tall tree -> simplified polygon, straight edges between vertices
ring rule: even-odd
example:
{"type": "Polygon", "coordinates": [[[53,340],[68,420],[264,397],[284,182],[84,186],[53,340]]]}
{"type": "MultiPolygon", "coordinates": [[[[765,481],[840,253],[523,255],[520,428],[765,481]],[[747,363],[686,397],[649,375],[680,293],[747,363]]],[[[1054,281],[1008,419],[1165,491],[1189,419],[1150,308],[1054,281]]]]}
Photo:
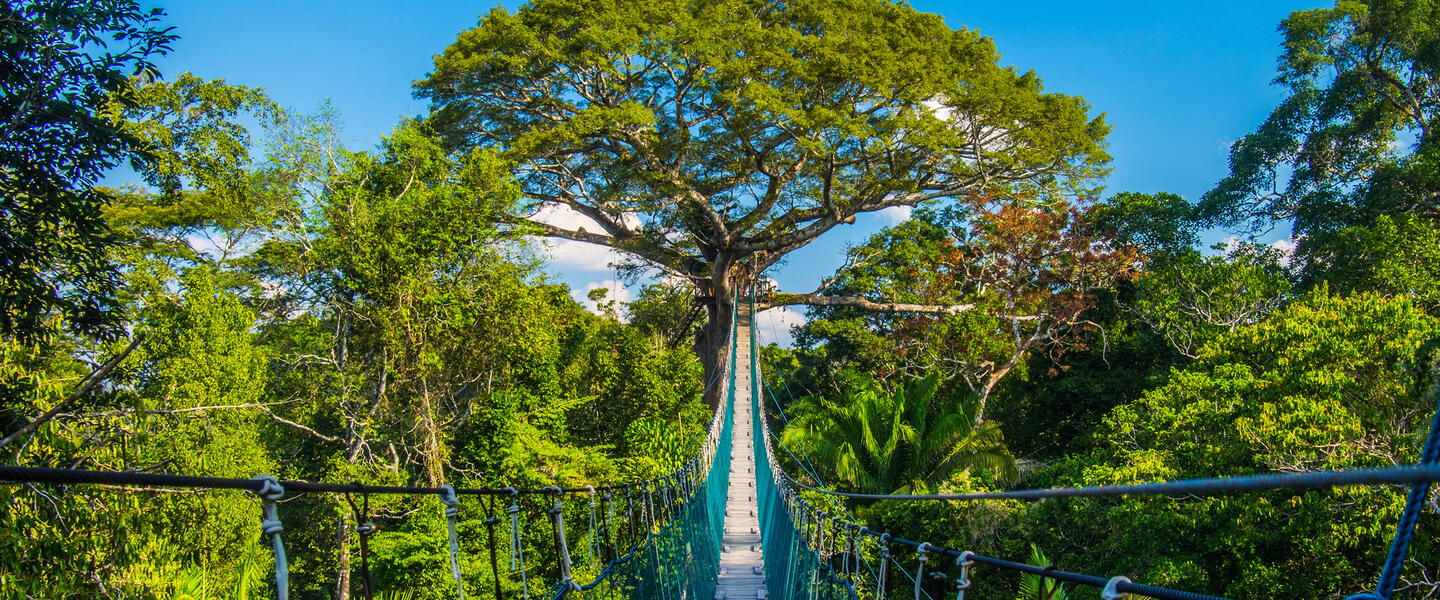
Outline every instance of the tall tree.
{"type": "Polygon", "coordinates": [[[1440,181],[1435,175],[1440,158],[1440,32],[1440,5],[1406,0],[1339,0],[1333,8],[1297,11],[1279,25],[1285,40],[1276,82],[1288,88],[1289,95],[1254,133],[1247,135],[1231,148],[1231,174],[1201,200],[1198,215],[1217,225],[1248,224],[1263,231],[1283,219],[1293,219],[1296,234],[1309,235],[1368,221],[1381,214],[1417,213],[1433,216],[1440,212],[1440,181]]]}
{"type": "Polygon", "coordinates": [[[167,52],[175,36],[160,24],[161,10],[142,11],[137,0],[8,0],[0,10],[0,333],[25,341],[46,335],[43,323],[59,312],[70,331],[107,338],[123,334],[116,295],[120,275],[105,253],[111,238],[101,213],[108,197],[92,188],[106,172],[128,158],[140,158],[141,145],[135,136],[117,128],[101,114],[101,107],[129,86],[128,76],[156,74],[151,59],[167,52]]]}
{"type": "Polygon", "coordinates": [[[689,278],[711,297],[707,329],[695,346],[711,371],[719,365],[730,317],[729,295],[755,275],[858,213],[954,198],[994,187],[1061,189],[1084,185],[1108,158],[1101,144],[1108,127],[1077,97],[1044,92],[1036,75],[998,66],[993,42],[971,30],[952,31],[940,18],[888,0],[709,1],[597,2],[586,0],[537,0],[514,14],[496,8],[436,58],[435,71],[417,85],[417,94],[433,101],[432,124],[457,146],[499,147],[516,165],[528,209],[512,217],[544,235],[608,246],[623,252],[631,266],[689,278]],[[536,217],[541,210],[578,214],[594,224],[567,229],[536,217]]]}

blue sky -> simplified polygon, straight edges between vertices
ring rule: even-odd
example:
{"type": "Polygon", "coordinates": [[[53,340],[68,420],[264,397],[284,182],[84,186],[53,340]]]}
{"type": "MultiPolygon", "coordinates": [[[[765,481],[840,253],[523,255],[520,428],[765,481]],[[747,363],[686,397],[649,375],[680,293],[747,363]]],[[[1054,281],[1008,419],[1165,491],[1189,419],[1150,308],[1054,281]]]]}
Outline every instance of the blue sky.
{"type": "MultiPolygon", "coordinates": [[[[1327,2],[1257,0],[1171,3],[1102,1],[956,2],[913,0],[916,9],[942,14],[951,27],[975,29],[995,40],[1003,64],[1037,72],[1048,90],[1083,96],[1113,126],[1109,141],[1113,173],[1106,182],[1107,191],[1174,192],[1194,201],[1225,174],[1228,144],[1252,130],[1283,97],[1272,84],[1281,39],[1275,28],[1291,11],[1331,5],[1327,2]]],[[[370,147],[403,117],[424,114],[427,104],[411,97],[410,83],[429,72],[433,57],[496,3],[452,1],[301,0],[189,1],[161,2],[181,38],[160,64],[165,74],[190,73],[263,88],[281,105],[309,111],[328,98],[344,117],[346,142],[357,149],[370,147]]],[[[862,217],[855,225],[835,231],[795,255],[774,275],[788,291],[808,291],[839,265],[846,244],[858,243],[898,214],[862,217]]],[[[581,295],[587,287],[604,286],[624,295],[600,252],[574,246],[560,249],[550,269],[581,295]]],[[[767,316],[773,337],[800,317],[793,312],[767,316]]],[[[1225,232],[1211,232],[1211,241],[1223,239],[1225,232]]],[[[516,1],[499,3],[514,10],[516,1]]]]}

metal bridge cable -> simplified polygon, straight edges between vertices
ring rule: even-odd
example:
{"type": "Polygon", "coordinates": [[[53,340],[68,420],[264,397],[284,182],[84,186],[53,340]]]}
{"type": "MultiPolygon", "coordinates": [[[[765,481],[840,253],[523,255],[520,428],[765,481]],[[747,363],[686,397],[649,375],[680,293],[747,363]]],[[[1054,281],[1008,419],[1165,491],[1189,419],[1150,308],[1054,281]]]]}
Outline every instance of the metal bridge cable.
{"type": "Polygon", "coordinates": [[[864,500],[935,501],[961,501],[995,499],[1035,500],[1058,498],[1075,498],[1114,497],[1131,495],[1202,496],[1215,496],[1232,493],[1292,489],[1313,489],[1359,485],[1396,484],[1413,484],[1440,481],[1440,464],[1428,464],[1396,467],[1291,473],[1279,473],[1147,483],[954,494],[907,495],[890,495],[838,492],[806,485],[780,472],[789,483],[799,488],[828,495],[864,500]]]}

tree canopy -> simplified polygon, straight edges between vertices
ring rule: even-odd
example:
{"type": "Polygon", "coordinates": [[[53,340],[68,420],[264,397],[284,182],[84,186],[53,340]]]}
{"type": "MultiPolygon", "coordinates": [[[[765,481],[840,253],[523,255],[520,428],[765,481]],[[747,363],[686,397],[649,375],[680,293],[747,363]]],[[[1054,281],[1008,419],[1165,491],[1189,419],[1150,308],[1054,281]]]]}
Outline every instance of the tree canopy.
{"type": "Polygon", "coordinates": [[[122,333],[117,292],[119,273],[106,255],[110,232],[101,214],[108,197],[93,188],[104,174],[127,159],[143,159],[141,141],[106,120],[100,109],[128,87],[130,75],[156,75],[152,59],[169,51],[174,35],[160,21],[163,10],[141,10],[138,0],[101,0],[77,3],[60,0],[9,0],[0,10],[0,335],[30,339],[48,334],[44,321],[60,315],[66,329],[111,338],[122,333]]]}
{"type": "MultiPolygon", "coordinates": [[[[754,0],[629,2],[539,0],[513,14],[496,8],[436,58],[434,71],[415,88],[434,104],[430,122],[454,147],[493,147],[515,163],[527,210],[513,217],[543,235],[613,247],[639,266],[690,279],[724,305],[735,286],[861,212],[955,198],[1001,187],[1054,192],[1082,187],[1103,170],[1105,124],[1081,98],[1044,92],[1038,76],[999,66],[994,43],[973,30],[951,30],[940,18],[888,0],[764,2],[754,0]],[[543,210],[582,215],[596,226],[562,227],[543,219],[543,210]]],[[[711,309],[708,336],[717,340],[728,325],[728,311],[711,309]]]]}

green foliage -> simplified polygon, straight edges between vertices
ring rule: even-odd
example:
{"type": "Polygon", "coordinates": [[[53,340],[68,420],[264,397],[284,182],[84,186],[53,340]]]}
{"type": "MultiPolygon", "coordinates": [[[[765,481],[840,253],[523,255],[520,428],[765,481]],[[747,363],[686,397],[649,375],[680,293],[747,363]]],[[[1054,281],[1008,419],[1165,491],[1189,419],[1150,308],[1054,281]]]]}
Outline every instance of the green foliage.
{"type": "Polygon", "coordinates": [[[1317,285],[1322,277],[1336,293],[1371,291],[1383,294],[1409,297],[1433,314],[1440,308],[1440,233],[1430,219],[1408,215],[1382,215],[1372,223],[1346,227],[1337,231],[1318,234],[1308,245],[1304,260],[1324,266],[1312,270],[1310,285],[1317,285]]]}
{"type": "Polygon", "coordinates": [[[1110,409],[1137,399],[1146,391],[1163,384],[1171,369],[1189,364],[1189,359],[1178,353],[1161,334],[1154,331],[1127,306],[1135,298],[1134,282],[1118,286],[1118,291],[1100,293],[1097,305],[1083,316],[1099,328],[1083,333],[1071,348],[1061,353],[1036,353],[1029,358],[1020,376],[1007,379],[996,388],[991,414],[1004,431],[1006,443],[1015,454],[1026,459],[1044,461],[1058,459],[1071,452],[1082,452],[1098,441],[1092,434],[1110,409]]]}
{"type": "Polygon", "coordinates": [[[1278,251],[1271,247],[1240,243],[1232,247],[1216,246],[1216,250],[1225,253],[1207,256],[1195,251],[1157,257],[1146,266],[1145,272],[1136,282],[1132,309],[1138,317],[1163,336],[1180,354],[1193,358],[1202,346],[1226,332],[1261,321],[1286,300],[1291,291],[1290,275],[1278,251]]]}
{"type": "Polygon", "coordinates": [[[824,353],[801,357],[801,363],[816,365],[800,379],[817,390],[832,385],[833,373],[842,368],[870,371],[885,376],[919,377],[933,370],[977,397],[976,421],[983,419],[990,393],[1017,367],[1023,369],[1030,355],[1045,350],[1058,350],[1083,339],[1080,335],[1093,325],[1084,315],[1098,299],[1098,290],[1128,279],[1135,257],[1134,250],[1091,230],[1090,208],[1061,200],[1047,202],[1023,198],[975,198],[967,211],[917,211],[914,218],[876,234],[865,244],[849,251],[849,264],[822,290],[824,297],[857,297],[898,306],[893,310],[878,311],[844,305],[811,308],[811,320],[798,331],[797,342],[809,351],[824,343],[824,353]]]}
{"type": "Polygon", "coordinates": [[[83,2],[27,0],[7,2],[0,12],[0,115],[0,241],[0,334],[27,343],[54,331],[44,323],[58,315],[67,331],[109,339],[123,335],[117,291],[119,274],[105,253],[112,239],[101,213],[108,196],[92,188],[105,173],[127,159],[142,159],[140,139],[109,124],[99,110],[127,89],[129,75],[155,76],[154,58],[168,52],[175,35],[160,25],[161,9],[144,11],[137,0],[99,0],[83,2]]]}
{"type": "Polygon", "coordinates": [[[922,494],[930,492],[956,472],[982,468],[987,475],[1003,480],[1015,477],[1015,462],[1006,449],[998,426],[991,422],[975,425],[972,412],[979,407],[974,398],[954,404],[937,400],[938,376],[934,375],[887,392],[878,381],[859,374],[842,374],[844,395],[840,397],[806,396],[790,406],[791,419],[780,435],[781,443],[804,453],[810,458],[809,465],[826,482],[857,491],[887,494],[922,494]]]}
{"type": "MultiPolygon", "coordinates": [[[[1023,573],[1021,578],[1016,600],[1067,600],[1068,596],[1061,582],[1027,573],[1023,573]]],[[[1028,564],[1040,567],[1050,567],[1054,564],[1048,559],[1037,545],[1031,543],[1028,564]]]]}
{"type": "MultiPolygon", "coordinates": [[[[1191,367],[1172,373],[1167,384],[1110,413],[1095,435],[1100,446],[1092,457],[1076,456],[1051,468],[1052,484],[1094,485],[1266,472],[1368,467],[1415,462],[1433,408],[1412,385],[1417,348],[1440,332],[1440,323],[1407,301],[1370,294],[1336,297],[1322,289],[1280,310],[1263,322],[1234,329],[1204,347],[1191,367]]],[[[1348,488],[1331,491],[1279,492],[1202,499],[1134,498],[1111,502],[1057,502],[1038,505],[1024,520],[1046,532],[1042,545],[1063,550],[1067,564],[1133,573],[1150,583],[1241,599],[1354,593],[1368,585],[1381,561],[1403,502],[1402,495],[1386,489],[1348,488]]],[[[1422,565],[1434,550],[1426,524],[1413,551],[1422,565]]]]}
{"type": "MultiPolygon", "coordinates": [[[[148,140],[159,157],[148,174],[155,190],[128,190],[107,215],[126,241],[112,253],[124,269],[132,330],[146,339],[105,385],[24,441],[19,463],[244,477],[267,472],[286,478],[383,483],[578,487],[658,475],[692,452],[709,415],[701,405],[699,364],[655,334],[662,328],[683,329],[668,316],[689,297],[661,295],[645,324],[630,325],[586,313],[562,287],[539,277],[503,219],[518,197],[507,163],[488,151],[449,153],[417,123],[404,123],[373,152],[353,152],[337,146],[333,115],[301,116],[274,110],[257,90],[186,78],[139,88],[127,96],[138,102],[110,116],[148,140]],[[255,112],[270,129],[263,160],[251,162],[237,118],[255,112]]],[[[253,497],[240,494],[128,493],[82,488],[50,491],[7,489],[0,513],[0,587],[36,597],[93,596],[111,589],[126,597],[264,597],[270,588],[252,544],[258,515],[253,497]]],[[[430,599],[453,595],[445,553],[444,522],[433,498],[372,497],[372,518],[384,528],[372,540],[371,566],[379,591],[430,599]]],[[[355,514],[336,496],[305,494],[282,506],[296,598],[328,598],[341,578],[338,564],[358,568],[355,514]]],[[[8,433],[58,402],[88,369],[80,359],[115,352],[58,334],[41,343],[6,342],[0,380],[6,392],[1,432],[8,433]]],[[[526,499],[524,537],[533,557],[555,552],[544,506],[526,499]]],[[[485,556],[483,514],[478,504],[461,519],[467,557],[485,556]]],[[[468,584],[493,589],[487,562],[472,557],[463,564],[468,584]]],[[[567,516],[575,541],[595,535],[578,513],[567,516]]],[[[501,573],[506,593],[519,593],[519,583],[501,573]]]]}
{"type": "Polygon", "coordinates": [[[1121,192],[1098,204],[1089,216],[1095,228],[1105,232],[1118,243],[1134,247],[1147,257],[1182,254],[1190,251],[1200,243],[1193,217],[1194,208],[1184,198],[1172,193],[1145,194],[1130,192],[1121,192]]]}

